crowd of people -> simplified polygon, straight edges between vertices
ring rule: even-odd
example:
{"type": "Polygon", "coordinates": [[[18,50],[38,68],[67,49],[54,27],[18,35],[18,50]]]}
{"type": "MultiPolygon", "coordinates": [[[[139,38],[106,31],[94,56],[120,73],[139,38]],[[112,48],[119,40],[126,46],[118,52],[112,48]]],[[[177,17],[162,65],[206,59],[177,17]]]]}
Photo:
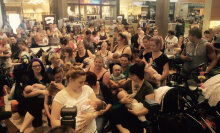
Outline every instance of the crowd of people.
{"type": "Polygon", "coordinates": [[[188,75],[195,68],[204,62],[206,67],[205,72],[207,74],[213,73],[212,71],[220,68],[220,56],[219,52],[220,38],[220,27],[206,31],[203,38],[202,31],[198,28],[194,28],[190,29],[188,37],[181,34],[170,30],[165,38],[159,35],[157,27],[151,27],[147,25],[143,28],[139,27],[134,35],[128,32],[128,27],[120,23],[115,24],[112,20],[107,34],[105,23],[101,24],[96,27],[92,22],[78,34],[74,34],[74,31],[69,31],[66,27],[58,28],[56,24],[50,24],[47,30],[42,26],[33,26],[28,34],[20,25],[16,33],[0,30],[0,63],[4,73],[9,75],[14,78],[15,83],[11,88],[7,83],[1,82],[0,112],[4,110],[4,95],[7,91],[11,93],[12,99],[18,101],[17,110],[21,116],[25,116],[21,128],[16,133],[23,133],[31,122],[37,133],[43,133],[42,123],[42,115],[46,115],[48,119],[48,126],[53,127],[61,126],[61,117],[60,112],[63,107],[77,107],[77,111],[75,131],[82,133],[103,133],[107,125],[111,127],[112,132],[129,133],[138,133],[149,132],[146,124],[147,119],[145,117],[149,111],[144,105],[145,100],[154,100],[155,97],[154,90],[162,86],[167,85],[167,80],[170,69],[174,69],[172,59],[178,59],[183,65],[183,74],[188,75]],[[33,53],[32,47],[49,47],[47,51],[33,53]],[[57,48],[49,48],[51,46],[55,46],[57,48]],[[174,35],[178,34],[178,38],[174,35]]]}

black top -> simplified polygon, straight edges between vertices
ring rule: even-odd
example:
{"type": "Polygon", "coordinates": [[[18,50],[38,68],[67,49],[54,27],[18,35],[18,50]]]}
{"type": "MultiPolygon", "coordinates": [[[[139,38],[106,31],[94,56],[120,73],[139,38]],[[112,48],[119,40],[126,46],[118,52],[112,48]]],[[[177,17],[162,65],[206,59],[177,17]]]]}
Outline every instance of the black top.
{"type": "Polygon", "coordinates": [[[17,43],[16,44],[12,44],[11,47],[12,56],[10,56],[14,59],[19,59],[19,56],[20,50],[17,43]]]}
{"type": "Polygon", "coordinates": [[[96,80],[103,83],[103,78],[106,72],[107,73],[109,71],[105,71],[102,75],[100,79],[96,80]]]}
{"type": "MultiPolygon", "coordinates": [[[[145,81],[144,81],[140,89],[137,93],[134,98],[139,102],[144,103],[145,101],[145,96],[150,94],[153,93],[153,88],[149,82],[145,81]]],[[[124,86],[124,88],[127,92],[128,94],[132,94],[132,80],[130,80],[126,82],[124,86]]]]}
{"type": "Polygon", "coordinates": [[[136,48],[138,48],[139,47],[138,40],[139,37],[138,34],[134,34],[136,35],[132,36],[131,40],[131,44],[136,48]]]}
{"type": "Polygon", "coordinates": [[[76,62],[81,63],[83,63],[84,59],[88,57],[89,57],[87,50],[86,49],[85,55],[82,57],[80,57],[77,51],[77,56],[75,58],[76,62]]]}
{"type": "Polygon", "coordinates": [[[42,75],[43,79],[40,81],[34,77],[30,77],[29,75],[29,80],[27,81],[27,85],[32,85],[36,83],[43,84],[44,85],[48,85],[46,84],[50,83],[49,79],[47,75],[48,74],[42,75]]]}
{"type": "Polygon", "coordinates": [[[100,89],[103,95],[105,103],[108,104],[112,104],[113,103],[113,99],[112,94],[107,86],[100,82],[100,89]]]}
{"type": "Polygon", "coordinates": [[[106,40],[107,38],[106,32],[103,37],[100,33],[100,40],[106,40]]]}
{"type": "MultiPolygon", "coordinates": [[[[118,45],[117,45],[113,48],[113,52],[111,53],[115,53],[118,47],[118,45]]],[[[126,46],[122,49],[121,56],[123,54],[125,49],[130,46],[126,46]]]]}
{"type": "Polygon", "coordinates": [[[165,54],[161,54],[158,58],[154,59],[153,60],[152,66],[158,73],[162,75],[163,71],[163,67],[167,62],[168,64],[168,58],[165,54]]]}
{"type": "Polygon", "coordinates": [[[152,58],[152,53],[150,52],[151,53],[147,53],[143,56],[148,63],[150,62],[150,58],[152,58]]]}

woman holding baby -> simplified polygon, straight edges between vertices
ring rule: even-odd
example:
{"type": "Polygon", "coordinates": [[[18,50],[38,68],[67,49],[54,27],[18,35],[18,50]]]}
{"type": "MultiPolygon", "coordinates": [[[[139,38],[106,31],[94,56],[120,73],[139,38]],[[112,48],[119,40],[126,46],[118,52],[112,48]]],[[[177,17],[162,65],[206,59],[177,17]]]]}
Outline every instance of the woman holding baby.
{"type": "Polygon", "coordinates": [[[59,92],[58,92],[53,101],[52,106],[51,121],[52,127],[61,126],[60,113],[62,107],[65,106],[71,107],[76,106],[77,108],[76,126],[76,130],[80,132],[87,133],[96,133],[96,124],[95,119],[98,115],[99,114],[97,111],[89,112],[85,114],[81,114],[83,113],[78,111],[82,110],[82,105],[85,107],[84,103],[89,100],[94,101],[98,101],[94,92],[88,85],[83,85],[86,80],[86,74],[82,68],[72,68],[74,69],[69,70],[66,77],[67,77],[68,83],[67,87],[59,92]]]}
{"type": "MultiPolygon", "coordinates": [[[[154,99],[154,95],[152,86],[148,82],[144,80],[144,72],[145,64],[142,62],[134,64],[130,68],[130,80],[126,82],[123,89],[127,92],[128,95],[123,95],[125,96],[120,95],[119,97],[120,92],[119,91],[118,98],[120,102],[121,103],[125,105],[130,104],[131,104],[134,99],[139,103],[144,104],[145,100],[154,99]]],[[[137,110],[139,111],[133,109],[133,105],[130,107],[126,106],[122,106],[122,108],[116,112],[119,117],[119,119],[117,121],[116,126],[119,130],[121,132],[125,132],[123,131],[130,132],[143,133],[143,126],[141,126],[144,121],[142,121],[139,119],[137,119],[141,116],[145,116],[148,112],[148,109],[146,108],[142,105],[141,109],[137,110]]]]}
{"type": "Polygon", "coordinates": [[[162,39],[159,37],[153,37],[150,39],[150,43],[152,51],[152,65],[151,65],[154,70],[156,70],[157,73],[161,75],[158,79],[158,76],[151,76],[154,78],[151,80],[153,83],[157,83],[157,81],[161,82],[162,85],[163,82],[167,77],[169,73],[169,68],[168,59],[166,55],[162,52],[161,51],[162,43],[162,39]]]}
{"type": "Polygon", "coordinates": [[[124,34],[120,33],[119,34],[117,38],[117,45],[114,47],[112,52],[113,54],[111,58],[111,62],[114,63],[119,63],[119,59],[122,54],[127,54],[131,56],[132,54],[132,52],[130,46],[128,44],[128,40],[126,36],[124,34]]]}
{"type": "Polygon", "coordinates": [[[27,105],[27,112],[25,115],[25,117],[21,127],[19,131],[17,131],[17,133],[21,133],[24,132],[24,131],[31,122],[37,133],[42,133],[42,110],[44,107],[44,95],[46,91],[46,86],[49,82],[48,78],[46,73],[42,62],[38,59],[33,59],[30,65],[29,73],[27,82],[26,82],[24,91],[23,92],[25,99],[26,97],[27,105]]]}

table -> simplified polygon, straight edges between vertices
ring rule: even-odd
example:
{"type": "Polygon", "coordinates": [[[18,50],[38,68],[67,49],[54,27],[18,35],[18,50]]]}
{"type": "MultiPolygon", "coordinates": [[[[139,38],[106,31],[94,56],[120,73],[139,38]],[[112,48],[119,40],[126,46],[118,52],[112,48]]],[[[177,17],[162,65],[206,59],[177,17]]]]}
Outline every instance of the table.
{"type": "Polygon", "coordinates": [[[43,49],[45,51],[49,49],[50,47],[53,48],[49,51],[56,49],[57,48],[59,48],[59,46],[47,46],[45,47],[40,47],[34,48],[30,48],[33,53],[35,54],[41,49],[43,49]]]}

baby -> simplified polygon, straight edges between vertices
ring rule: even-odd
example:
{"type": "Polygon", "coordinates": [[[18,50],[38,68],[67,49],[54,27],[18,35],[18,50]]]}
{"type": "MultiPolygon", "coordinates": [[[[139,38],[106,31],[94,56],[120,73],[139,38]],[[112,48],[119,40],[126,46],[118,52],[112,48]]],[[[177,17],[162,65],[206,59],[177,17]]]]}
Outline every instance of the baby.
{"type": "Polygon", "coordinates": [[[121,66],[116,64],[116,65],[113,66],[113,72],[110,77],[110,83],[111,83],[113,88],[117,88],[121,86],[119,85],[122,85],[126,80],[124,74],[121,73],[121,66]]]}
{"type": "Polygon", "coordinates": [[[157,86],[160,86],[161,76],[162,75],[158,74],[158,72],[151,66],[145,68],[145,72],[147,72],[147,77],[145,77],[151,81],[152,79],[154,83],[156,83],[157,86]]]}
{"type": "Polygon", "coordinates": [[[44,96],[46,92],[46,87],[44,85],[38,84],[32,84],[34,85],[29,85],[25,87],[24,92],[26,94],[28,94],[32,92],[38,91],[39,93],[40,94],[36,97],[40,98],[44,98],[44,96]]]}
{"type": "Polygon", "coordinates": [[[29,93],[39,90],[44,90],[46,89],[42,87],[38,84],[33,84],[35,85],[30,85],[26,86],[24,90],[26,92],[24,93],[29,93]]]}
{"type": "Polygon", "coordinates": [[[105,104],[103,101],[99,100],[94,101],[90,100],[88,100],[85,102],[79,107],[78,114],[82,115],[83,114],[90,113],[94,111],[99,111],[103,109],[105,104]]]}
{"type": "MultiPolygon", "coordinates": [[[[125,97],[130,96],[128,97],[132,98],[132,102],[130,103],[125,104],[125,106],[129,109],[131,109],[135,111],[136,112],[138,112],[142,110],[143,108],[144,110],[144,107],[142,103],[137,101],[137,100],[132,97],[134,97],[136,93],[134,94],[129,95],[126,91],[123,90],[119,92],[117,96],[119,100],[123,99],[125,97]]],[[[142,116],[138,116],[138,118],[141,122],[145,122],[146,120],[145,116],[143,114],[142,116]]]]}
{"type": "MultiPolygon", "coordinates": [[[[78,129],[83,126],[82,123],[83,125],[82,118],[79,116],[82,115],[82,116],[88,113],[92,113],[96,111],[99,111],[104,109],[106,104],[103,101],[99,100],[91,101],[93,100],[86,100],[86,101],[78,105],[77,108],[76,124],[76,129],[78,129]]],[[[80,133],[83,132],[81,133],[92,132],[89,130],[93,129],[89,127],[91,127],[91,123],[95,121],[88,121],[87,127],[83,128],[86,130],[82,130],[82,131],[78,133],[80,133]]]]}

